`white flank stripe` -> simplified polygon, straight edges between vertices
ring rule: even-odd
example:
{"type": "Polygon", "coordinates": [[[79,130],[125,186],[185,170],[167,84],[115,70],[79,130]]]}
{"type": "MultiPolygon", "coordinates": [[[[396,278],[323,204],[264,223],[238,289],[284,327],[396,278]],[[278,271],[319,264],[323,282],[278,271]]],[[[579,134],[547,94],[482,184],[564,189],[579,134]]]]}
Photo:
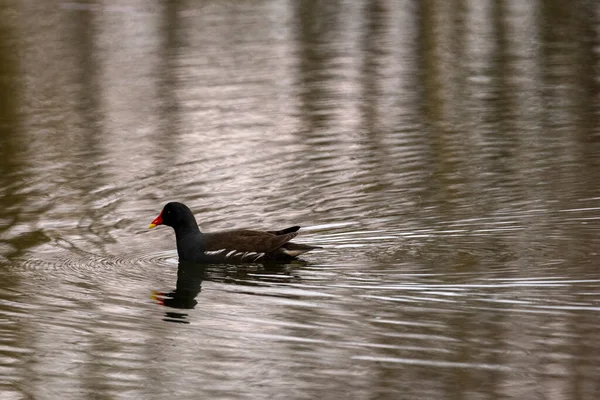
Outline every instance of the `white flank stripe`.
{"type": "Polygon", "coordinates": [[[251,262],[255,262],[265,256],[265,253],[249,252],[243,252],[235,250],[219,249],[220,250],[209,251],[205,251],[204,254],[208,256],[214,256],[221,255],[225,252],[228,252],[224,256],[227,258],[231,258],[238,257],[243,260],[244,259],[254,257],[253,261],[251,262]]]}
{"type": "Polygon", "coordinates": [[[218,249],[220,250],[209,251],[205,251],[204,254],[207,255],[217,255],[227,250],[225,249],[218,249]]]}

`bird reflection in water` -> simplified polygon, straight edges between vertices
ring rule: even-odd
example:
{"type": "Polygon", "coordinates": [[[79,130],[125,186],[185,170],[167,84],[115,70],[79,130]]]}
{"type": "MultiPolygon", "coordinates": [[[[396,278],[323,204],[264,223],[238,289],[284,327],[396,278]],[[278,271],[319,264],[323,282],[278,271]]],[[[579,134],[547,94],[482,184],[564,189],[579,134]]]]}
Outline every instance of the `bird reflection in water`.
{"type": "MultiPolygon", "coordinates": [[[[174,309],[184,310],[188,309],[192,309],[198,304],[196,297],[201,290],[201,284],[206,272],[206,265],[191,263],[180,262],[178,266],[176,288],[170,292],[164,292],[152,291],[151,298],[159,304],[174,309]]],[[[166,311],[164,321],[179,323],[190,323],[187,319],[188,314],[183,312],[171,311],[166,311]]]]}
{"type": "Polygon", "coordinates": [[[199,302],[195,299],[201,290],[202,280],[249,286],[260,286],[287,283],[300,280],[293,272],[296,267],[308,264],[298,260],[289,264],[222,265],[215,265],[186,262],[180,262],[178,266],[176,288],[169,292],[152,291],[151,299],[158,304],[173,309],[165,312],[163,320],[169,322],[189,324],[188,314],[182,311],[175,311],[193,309],[199,302]]]}

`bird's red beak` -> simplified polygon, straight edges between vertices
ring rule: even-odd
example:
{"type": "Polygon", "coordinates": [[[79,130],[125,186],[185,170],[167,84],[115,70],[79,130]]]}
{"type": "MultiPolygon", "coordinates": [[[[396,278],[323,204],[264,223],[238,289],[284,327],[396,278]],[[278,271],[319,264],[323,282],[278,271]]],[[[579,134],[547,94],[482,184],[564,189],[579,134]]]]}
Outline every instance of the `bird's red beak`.
{"type": "Polygon", "coordinates": [[[165,293],[152,290],[150,298],[152,299],[152,300],[161,305],[164,305],[164,299],[165,293]]]}
{"type": "Polygon", "coordinates": [[[162,215],[162,210],[161,213],[150,223],[149,228],[150,230],[158,225],[159,225],[163,224],[162,215]]]}

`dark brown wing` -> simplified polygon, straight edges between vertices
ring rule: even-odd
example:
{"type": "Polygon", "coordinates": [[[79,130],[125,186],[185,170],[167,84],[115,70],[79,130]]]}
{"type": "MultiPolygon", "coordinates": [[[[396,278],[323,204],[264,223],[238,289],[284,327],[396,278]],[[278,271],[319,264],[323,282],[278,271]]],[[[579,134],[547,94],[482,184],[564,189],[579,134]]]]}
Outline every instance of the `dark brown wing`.
{"type": "Polygon", "coordinates": [[[267,231],[267,233],[270,233],[276,235],[281,235],[289,233],[298,231],[300,228],[300,226],[293,226],[282,230],[276,231],[267,231]]]}
{"type": "Polygon", "coordinates": [[[246,252],[269,253],[277,249],[298,235],[298,232],[291,232],[279,235],[273,233],[267,232],[248,230],[234,230],[221,232],[209,233],[204,234],[206,240],[205,245],[207,251],[214,251],[224,249],[241,251],[246,252]]]}

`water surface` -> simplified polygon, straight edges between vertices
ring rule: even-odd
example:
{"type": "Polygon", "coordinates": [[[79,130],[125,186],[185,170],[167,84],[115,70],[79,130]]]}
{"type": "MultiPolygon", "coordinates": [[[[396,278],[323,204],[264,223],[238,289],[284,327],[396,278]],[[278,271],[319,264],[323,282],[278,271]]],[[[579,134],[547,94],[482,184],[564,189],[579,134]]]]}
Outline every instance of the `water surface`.
{"type": "Polygon", "coordinates": [[[598,99],[600,76],[600,10],[594,1],[569,2],[483,1],[305,1],[201,2],[188,1],[4,2],[0,7],[0,243],[0,397],[4,399],[171,398],[391,399],[440,398],[598,399],[600,392],[600,269],[600,132],[598,99]],[[179,266],[170,228],[146,229],[165,203],[173,199],[190,205],[205,231],[246,227],[272,229],[303,225],[298,241],[324,247],[289,265],[179,266]]]}

